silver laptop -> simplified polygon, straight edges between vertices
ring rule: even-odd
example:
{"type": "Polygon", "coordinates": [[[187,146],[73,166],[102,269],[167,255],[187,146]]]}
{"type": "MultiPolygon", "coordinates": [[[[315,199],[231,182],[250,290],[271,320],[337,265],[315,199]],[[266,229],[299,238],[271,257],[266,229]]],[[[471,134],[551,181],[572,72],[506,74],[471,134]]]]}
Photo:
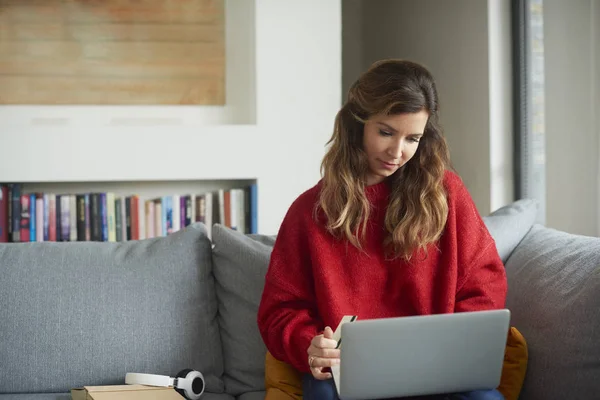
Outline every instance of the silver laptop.
{"type": "Polygon", "coordinates": [[[373,399],[461,392],[482,389],[495,389],[500,382],[511,311],[504,309],[499,310],[368,320],[359,320],[341,325],[341,364],[332,370],[339,397],[343,400],[373,399]]]}

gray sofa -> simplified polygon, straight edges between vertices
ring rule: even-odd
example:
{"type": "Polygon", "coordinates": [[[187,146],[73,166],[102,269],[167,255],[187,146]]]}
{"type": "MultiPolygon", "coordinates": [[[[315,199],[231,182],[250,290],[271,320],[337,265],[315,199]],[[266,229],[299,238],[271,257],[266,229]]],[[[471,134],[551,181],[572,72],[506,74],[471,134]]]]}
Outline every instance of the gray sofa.
{"type": "MultiPolygon", "coordinates": [[[[234,399],[251,400],[264,398],[264,347],[256,326],[256,313],[274,237],[259,235],[243,235],[216,224],[210,241],[202,224],[195,224],[167,237],[120,243],[31,243],[0,244],[0,400],[43,400],[70,399],[69,389],[88,385],[123,384],[126,371],[172,375],[185,368],[197,369],[205,374],[207,389],[204,398],[208,400],[234,399]]],[[[533,224],[537,208],[534,201],[522,200],[484,217],[506,266],[509,286],[507,307],[512,310],[512,325],[517,327],[528,341],[530,360],[521,399],[600,399],[600,239],[573,235],[533,224]]]]}

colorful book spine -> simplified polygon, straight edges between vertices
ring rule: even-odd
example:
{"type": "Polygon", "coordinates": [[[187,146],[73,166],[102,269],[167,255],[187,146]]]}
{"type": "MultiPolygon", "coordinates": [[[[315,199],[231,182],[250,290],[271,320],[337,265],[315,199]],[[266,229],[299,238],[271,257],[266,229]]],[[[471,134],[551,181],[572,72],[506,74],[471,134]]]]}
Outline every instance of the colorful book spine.
{"type": "Polygon", "coordinates": [[[9,242],[9,227],[12,223],[9,218],[9,205],[11,200],[9,198],[9,187],[4,185],[0,185],[0,242],[4,243],[9,242]]]}
{"type": "Polygon", "coordinates": [[[131,218],[131,196],[130,198],[129,196],[125,198],[125,214],[126,218],[125,220],[126,230],[126,234],[125,236],[126,240],[132,240],[131,218]]]}
{"type": "MultiPolygon", "coordinates": [[[[70,215],[71,215],[69,195],[63,194],[60,198],[61,211],[60,215],[61,229],[61,241],[70,241],[71,237],[70,236],[70,215]]],[[[72,211],[75,212],[75,210],[72,211]]]]}
{"type": "Polygon", "coordinates": [[[162,199],[162,211],[161,218],[162,232],[162,236],[166,236],[169,232],[168,227],[168,196],[163,196],[162,199]]]}
{"type": "Polygon", "coordinates": [[[130,215],[131,227],[131,240],[138,240],[141,238],[140,233],[140,223],[139,196],[135,195],[131,195],[131,205],[130,209],[131,217],[130,215]]]}
{"type": "Polygon", "coordinates": [[[30,241],[30,196],[26,195],[27,194],[22,194],[20,198],[20,236],[22,242],[26,242],[30,241]]]}
{"type": "Polygon", "coordinates": [[[77,203],[75,195],[68,195],[69,207],[70,212],[69,217],[69,241],[74,242],[78,240],[77,235],[77,203]]]}
{"type": "Polygon", "coordinates": [[[36,232],[35,241],[40,242],[44,242],[44,216],[45,212],[44,203],[44,196],[42,193],[38,193],[35,195],[36,211],[36,220],[35,224],[36,228],[36,232]]]}
{"type": "Polygon", "coordinates": [[[43,240],[45,241],[49,241],[50,239],[50,194],[46,193],[44,193],[43,198],[43,206],[44,210],[43,215],[43,240]]]}
{"type": "Polygon", "coordinates": [[[107,209],[107,202],[106,193],[101,193],[99,194],[100,198],[100,204],[101,226],[101,241],[108,241],[108,232],[107,209]]]}
{"type": "Polygon", "coordinates": [[[116,239],[118,242],[123,241],[123,231],[122,210],[122,199],[123,198],[119,197],[115,199],[115,221],[116,239]]]}
{"type": "Polygon", "coordinates": [[[90,199],[90,195],[91,194],[88,193],[84,194],[85,214],[85,240],[87,241],[91,241],[91,216],[90,199]]]}
{"type": "Polygon", "coordinates": [[[13,184],[10,189],[12,201],[11,202],[11,209],[10,211],[12,223],[12,227],[11,231],[12,235],[12,242],[21,242],[21,185],[17,184],[13,184]]]}
{"type": "Polygon", "coordinates": [[[108,241],[111,242],[116,242],[116,222],[115,199],[115,194],[111,192],[106,194],[107,209],[108,241]]]}
{"type": "Polygon", "coordinates": [[[49,241],[57,242],[56,221],[57,212],[56,207],[56,194],[49,194],[49,214],[48,223],[49,241]]]}
{"type": "Polygon", "coordinates": [[[29,216],[30,214],[29,222],[30,226],[29,230],[30,234],[29,239],[30,242],[35,242],[36,240],[36,195],[32,193],[30,194],[29,195],[29,209],[30,207],[29,216]]]}
{"type": "Polygon", "coordinates": [[[163,236],[163,214],[162,199],[155,199],[154,204],[155,212],[154,210],[155,222],[154,224],[155,228],[155,237],[158,237],[163,236]]]}
{"type": "Polygon", "coordinates": [[[153,200],[148,200],[145,202],[146,218],[146,238],[155,238],[155,204],[153,200]]]}
{"type": "Polygon", "coordinates": [[[172,213],[172,232],[174,232],[178,231],[181,227],[181,215],[180,200],[180,196],[178,195],[173,195],[172,197],[171,195],[172,213]]]}
{"type": "Polygon", "coordinates": [[[77,194],[76,197],[76,204],[77,210],[76,215],[77,223],[77,241],[85,241],[86,239],[85,229],[86,221],[85,202],[85,198],[83,194],[77,194]]]}

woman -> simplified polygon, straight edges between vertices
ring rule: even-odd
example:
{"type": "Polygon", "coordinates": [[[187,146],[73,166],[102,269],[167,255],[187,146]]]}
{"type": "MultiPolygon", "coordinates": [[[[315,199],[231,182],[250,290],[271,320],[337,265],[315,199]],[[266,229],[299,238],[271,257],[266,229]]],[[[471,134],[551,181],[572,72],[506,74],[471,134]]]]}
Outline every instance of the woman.
{"type": "MultiPolygon", "coordinates": [[[[332,331],[344,315],[357,315],[359,319],[383,318],[495,309],[504,308],[507,289],[505,271],[493,240],[480,217],[468,192],[458,176],[450,171],[449,152],[438,121],[438,98],[434,79],[423,66],[409,61],[385,60],[374,64],[351,87],[347,100],[337,115],[329,149],[322,162],[322,179],[294,201],[284,218],[272,253],[258,316],[258,326],[267,348],[274,357],[288,363],[303,374],[303,394],[305,399],[336,399],[337,395],[328,367],[339,363],[340,352],[332,339],[332,331]]],[[[445,395],[440,398],[473,399],[502,399],[502,395],[495,390],[445,395]]]]}

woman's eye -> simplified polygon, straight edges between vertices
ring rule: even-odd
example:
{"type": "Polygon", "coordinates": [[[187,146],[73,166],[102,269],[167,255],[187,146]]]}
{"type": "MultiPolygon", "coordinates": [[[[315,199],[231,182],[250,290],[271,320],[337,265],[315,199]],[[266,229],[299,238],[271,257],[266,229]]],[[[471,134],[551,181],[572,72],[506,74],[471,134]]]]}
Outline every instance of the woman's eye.
{"type": "Polygon", "coordinates": [[[391,136],[392,134],[390,132],[383,130],[380,129],[379,131],[382,136],[391,136]]]}
{"type": "Polygon", "coordinates": [[[420,139],[421,138],[411,138],[410,140],[416,143],[419,143],[420,139]]]}

